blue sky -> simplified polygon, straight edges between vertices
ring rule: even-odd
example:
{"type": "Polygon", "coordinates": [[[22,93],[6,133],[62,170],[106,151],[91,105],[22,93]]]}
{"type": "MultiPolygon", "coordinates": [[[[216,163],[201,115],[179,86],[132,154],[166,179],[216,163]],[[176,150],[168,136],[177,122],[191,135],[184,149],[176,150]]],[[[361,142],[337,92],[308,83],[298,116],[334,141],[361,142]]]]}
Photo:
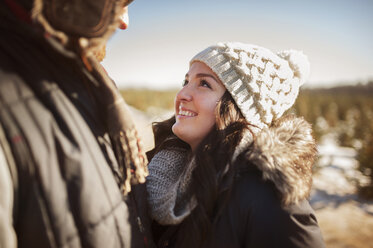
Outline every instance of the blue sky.
{"type": "Polygon", "coordinates": [[[130,24],[128,30],[123,31],[118,30],[110,40],[107,46],[107,56],[102,63],[111,76],[121,88],[130,87],[142,87],[163,89],[180,87],[181,83],[188,68],[188,62],[196,53],[211,45],[221,41],[236,41],[254,44],[268,48],[275,52],[290,49],[302,50],[309,58],[311,65],[311,74],[307,86],[323,86],[354,82],[364,82],[373,78],[373,1],[369,0],[264,0],[260,1],[240,0],[158,0],[135,0],[129,7],[130,24]]]}

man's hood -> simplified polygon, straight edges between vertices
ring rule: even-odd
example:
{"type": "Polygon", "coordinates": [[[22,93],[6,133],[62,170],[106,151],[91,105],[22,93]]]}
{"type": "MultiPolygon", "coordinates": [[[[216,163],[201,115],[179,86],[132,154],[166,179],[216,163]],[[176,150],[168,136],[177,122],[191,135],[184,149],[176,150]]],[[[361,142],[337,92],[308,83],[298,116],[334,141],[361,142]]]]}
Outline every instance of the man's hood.
{"type": "Polygon", "coordinates": [[[96,37],[101,37],[113,23],[119,24],[117,17],[121,14],[123,9],[129,2],[128,0],[77,0],[73,1],[59,0],[35,0],[34,3],[33,16],[42,15],[46,18],[52,27],[65,33],[70,36],[83,37],[89,38],[96,37]]]}
{"type": "MultiPolygon", "coordinates": [[[[283,204],[287,205],[298,202],[309,197],[312,184],[312,168],[317,151],[315,142],[312,136],[312,130],[311,125],[302,118],[298,118],[292,115],[281,118],[270,127],[262,130],[256,137],[249,150],[245,155],[250,164],[254,164],[262,173],[262,179],[272,181],[280,194],[283,204]]],[[[242,142],[238,149],[243,150],[245,146],[247,147],[248,142],[242,142]]]]}
{"type": "MultiPolygon", "coordinates": [[[[64,44],[75,42],[77,41],[83,49],[95,48],[101,46],[106,43],[109,38],[119,26],[120,18],[124,11],[124,7],[131,1],[125,0],[77,0],[73,1],[59,0],[33,0],[31,16],[33,22],[42,26],[47,33],[58,38],[64,44]]],[[[25,2],[32,1],[23,0],[19,0],[25,7],[25,2]]]]}

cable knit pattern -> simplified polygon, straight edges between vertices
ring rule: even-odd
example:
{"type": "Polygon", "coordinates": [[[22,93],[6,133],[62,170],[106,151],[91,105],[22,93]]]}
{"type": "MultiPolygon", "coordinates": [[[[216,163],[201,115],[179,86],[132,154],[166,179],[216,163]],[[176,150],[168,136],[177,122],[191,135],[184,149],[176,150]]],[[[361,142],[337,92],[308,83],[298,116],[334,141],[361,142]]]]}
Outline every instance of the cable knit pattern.
{"type": "Polygon", "coordinates": [[[196,205],[196,199],[187,194],[187,190],[191,179],[191,175],[195,166],[194,159],[188,164],[188,153],[186,150],[177,148],[168,148],[157,153],[152,159],[148,166],[149,172],[146,184],[148,195],[148,202],[150,207],[151,217],[160,224],[164,225],[177,224],[183,221],[190,213],[196,205]]]}
{"type": "Polygon", "coordinates": [[[211,68],[223,83],[232,96],[242,113],[249,122],[257,126],[261,129],[270,125],[272,121],[281,117],[283,113],[293,105],[299,92],[299,88],[309,76],[309,63],[306,56],[301,52],[292,50],[280,52],[276,54],[265,48],[249,44],[244,44],[236,42],[230,43],[219,43],[204,50],[191,59],[190,64],[196,61],[202,62],[211,68]]]}

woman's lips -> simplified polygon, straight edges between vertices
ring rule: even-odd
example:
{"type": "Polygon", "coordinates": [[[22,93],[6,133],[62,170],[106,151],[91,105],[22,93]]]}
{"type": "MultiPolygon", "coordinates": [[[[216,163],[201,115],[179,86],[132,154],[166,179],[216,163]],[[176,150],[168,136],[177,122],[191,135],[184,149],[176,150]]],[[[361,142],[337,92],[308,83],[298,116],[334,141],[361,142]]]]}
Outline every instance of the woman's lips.
{"type": "Polygon", "coordinates": [[[183,117],[191,117],[198,116],[196,115],[198,114],[193,111],[183,108],[180,105],[178,112],[178,116],[183,117]]]}

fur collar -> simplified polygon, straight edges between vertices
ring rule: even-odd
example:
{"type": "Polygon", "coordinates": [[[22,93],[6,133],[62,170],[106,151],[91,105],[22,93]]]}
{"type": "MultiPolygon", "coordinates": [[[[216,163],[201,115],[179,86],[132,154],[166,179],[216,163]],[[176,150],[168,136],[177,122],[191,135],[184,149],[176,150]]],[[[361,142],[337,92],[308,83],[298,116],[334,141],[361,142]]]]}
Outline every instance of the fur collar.
{"type": "Polygon", "coordinates": [[[270,127],[264,129],[256,135],[254,142],[250,142],[251,138],[244,138],[236,150],[239,151],[246,150],[246,158],[250,163],[255,165],[262,173],[263,179],[273,182],[280,194],[283,205],[295,204],[304,199],[308,198],[311,190],[312,182],[312,167],[317,152],[315,142],[312,136],[312,130],[311,125],[302,118],[298,118],[292,115],[282,117],[278,120],[270,127]],[[251,146],[247,152],[247,149],[249,145],[251,146]]]}

